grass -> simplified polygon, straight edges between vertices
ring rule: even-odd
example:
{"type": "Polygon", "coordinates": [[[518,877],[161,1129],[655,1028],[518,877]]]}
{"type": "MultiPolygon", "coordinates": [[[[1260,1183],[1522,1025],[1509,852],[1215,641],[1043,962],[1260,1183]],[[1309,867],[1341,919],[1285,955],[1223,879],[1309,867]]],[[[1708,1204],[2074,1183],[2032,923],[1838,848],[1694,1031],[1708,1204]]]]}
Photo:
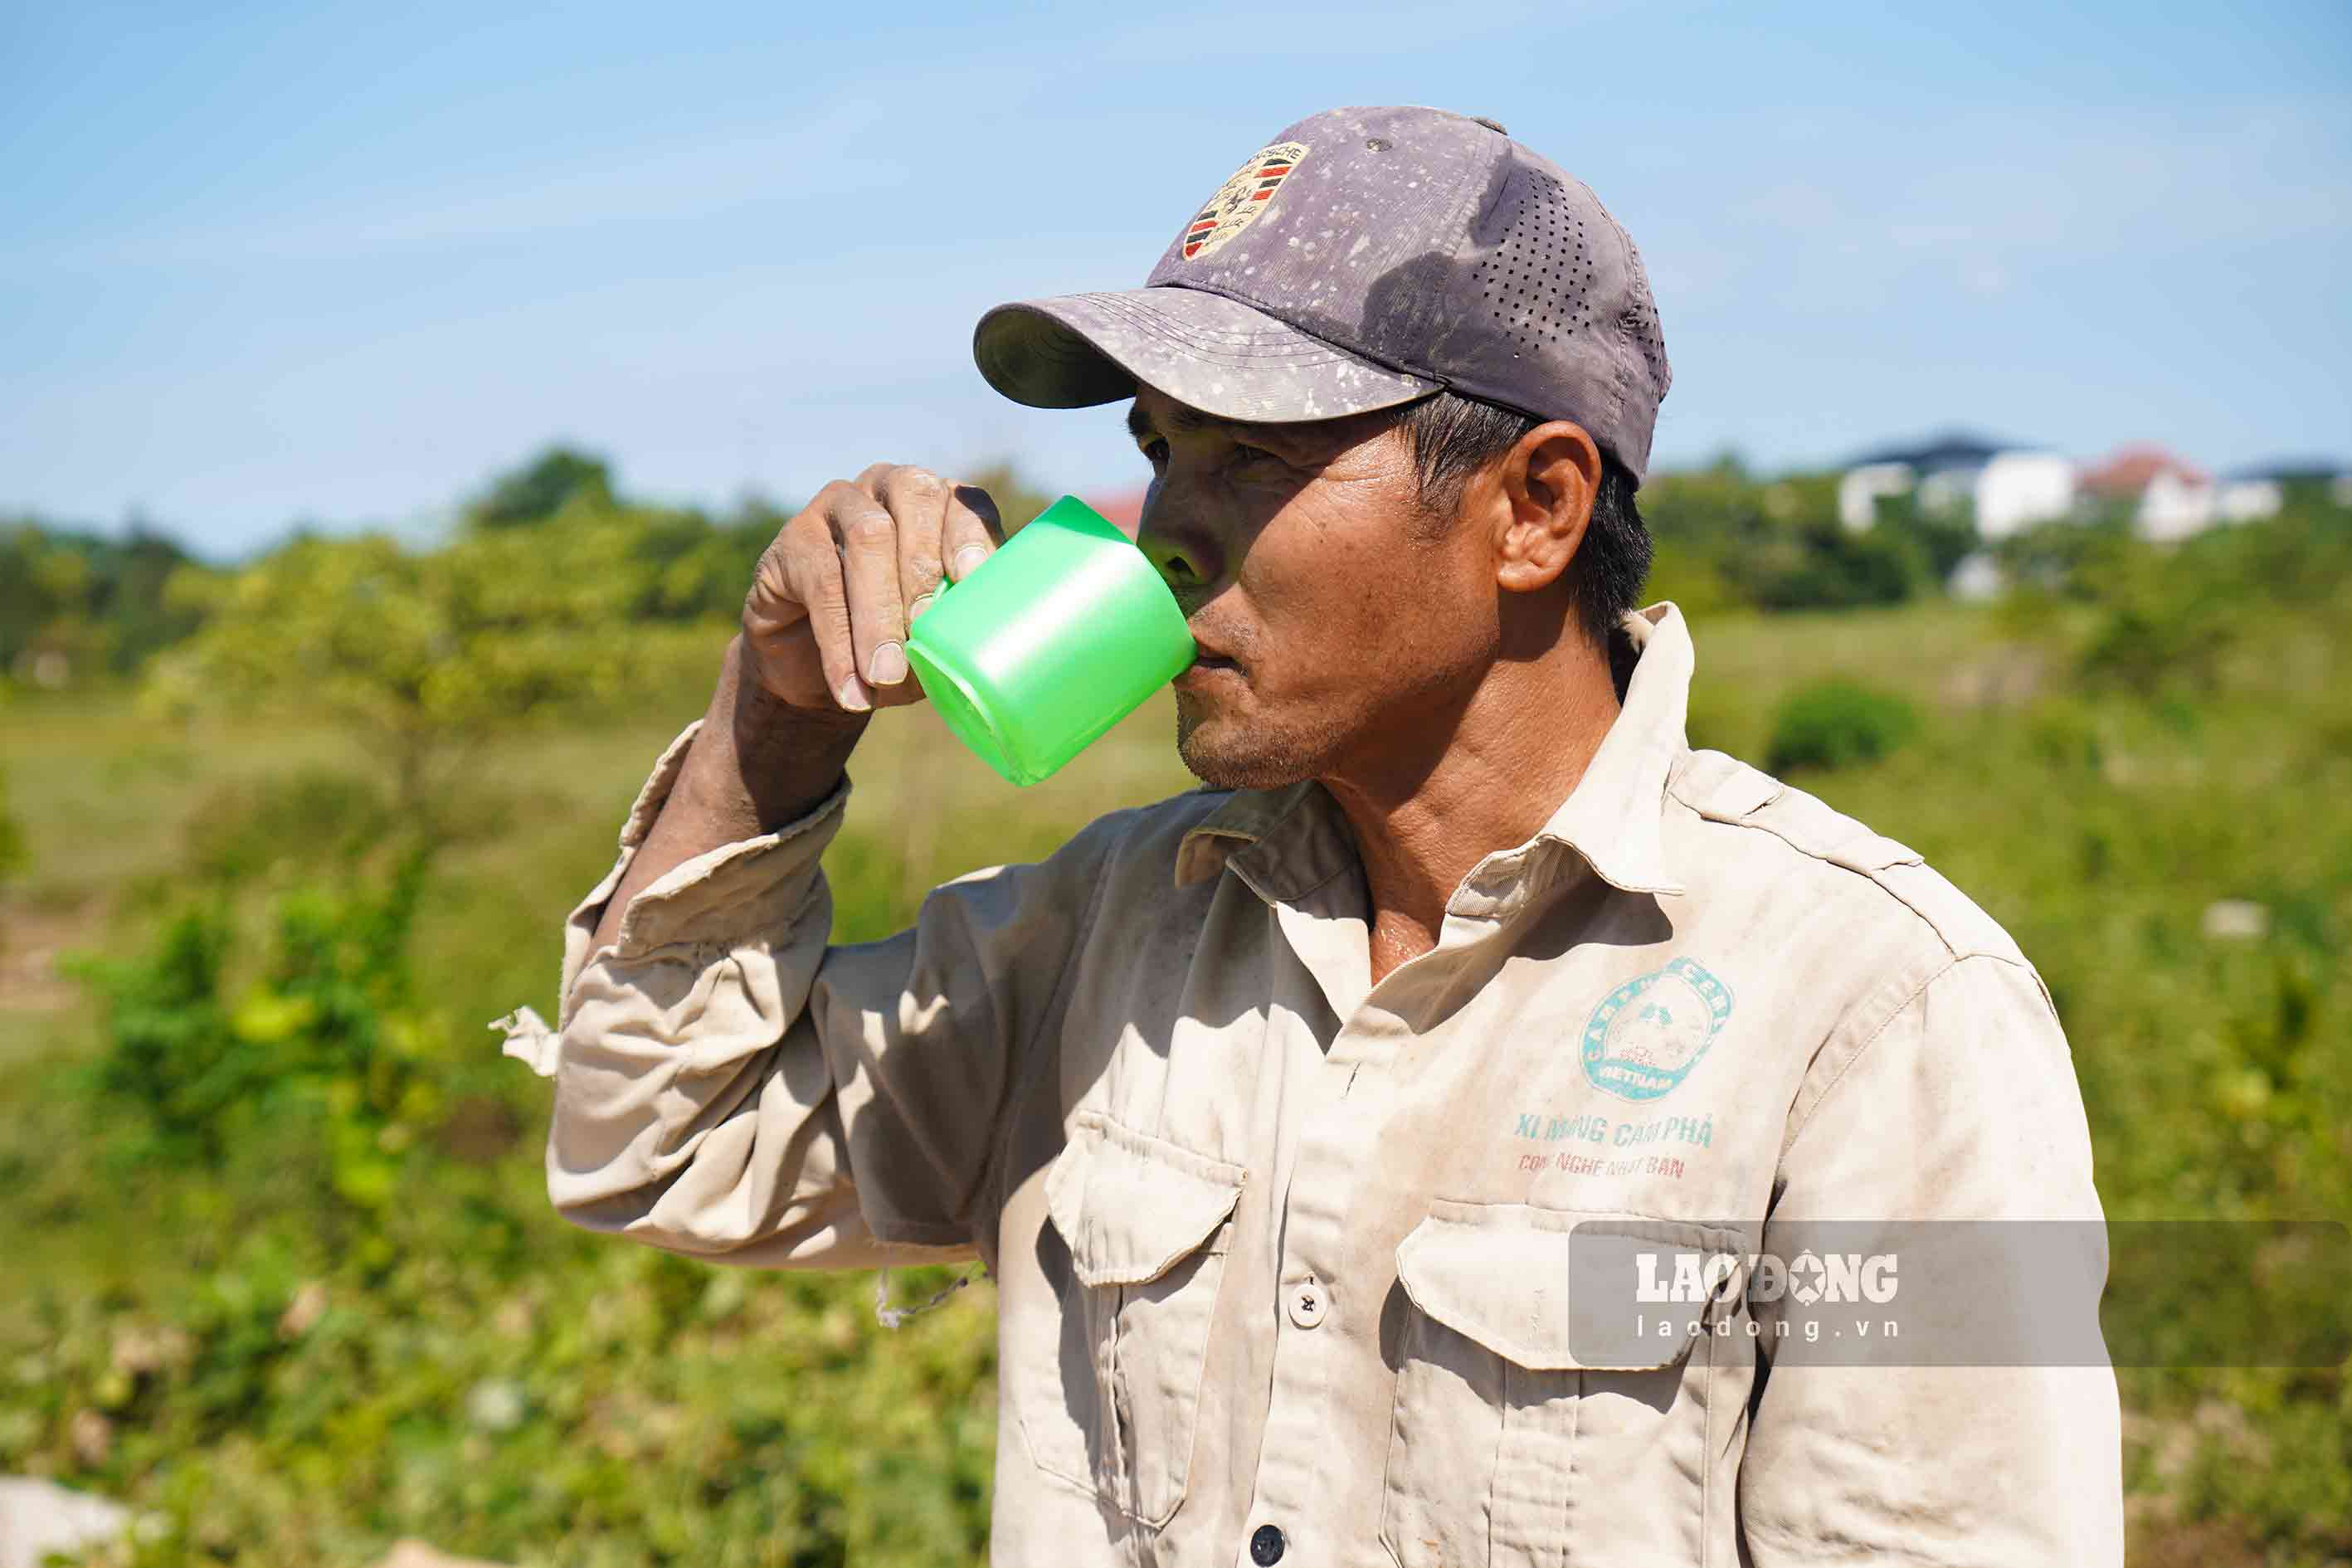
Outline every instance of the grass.
{"type": "MultiPolygon", "coordinates": [[[[553,1016],[562,911],[607,869],[629,797],[703,693],[673,689],[585,725],[508,735],[478,754],[410,948],[440,1105],[389,1209],[357,1216],[322,1196],[326,1175],[299,1130],[262,1131],[205,1179],[112,1162],[80,1075],[106,1037],[93,1007],[28,959],[61,947],[142,952],[206,855],[250,839],[273,779],[369,779],[368,759],[331,731],[254,722],[158,730],[119,694],[20,699],[0,711],[11,798],[34,858],[0,909],[0,1164],[13,1198],[0,1209],[0,1469],[35,1470],[126,1498],[173,1521],[152,1562],[368,1562],[398,1534],[531,1563],[908,1563],[974,1559],[983,1548],[994,1425],[990,1299],[984,1288],[891,1337],[874,1327],[868,1279],[719,1270],[569,1231],[543,1202],[544,1086],[500,1058],[485,1020],[525,1002],[553,1016]]],[[[1880,762],[1791,779],[1917,849],[2011,930],[2051,982],[2073,1040],[2109,1215],[2341,1217],[2352,1205],[2352,1081],[2345,967],[2352,915],[2352,711],[2338,636],[2294,620],[2228,667],[2208,698],[2123,699],[2072,678],[2076,610],[2035,627],[1963,605],[1714,620],[1697,626],[1692,740],[1760,761],[1782,700],[1825,678],[1855,679],[1908,700],[1922,731],[1880,762]],[[2202,914],[2218,899],[2254,900],[2271,913],[2259,940],[2209,939],[2202,914]]],[[[2135,1552],[2153,1560],[2305,1564],[2352,1558],[2352,1400],[2341,1371],[2128,1373],[2135,1552]]],[[[1015,792],[961,750],[927,710],[883,715],[852,763],[854,815],[828,858],[844,940],[897,930],[931,884],[982,864],[1042,856],[1097,813],[1187,789],[1165,693],[1044,786],[1015,792]]],[[[246,917],[315,868],[294,843],[244,888],[246,917]]]]}

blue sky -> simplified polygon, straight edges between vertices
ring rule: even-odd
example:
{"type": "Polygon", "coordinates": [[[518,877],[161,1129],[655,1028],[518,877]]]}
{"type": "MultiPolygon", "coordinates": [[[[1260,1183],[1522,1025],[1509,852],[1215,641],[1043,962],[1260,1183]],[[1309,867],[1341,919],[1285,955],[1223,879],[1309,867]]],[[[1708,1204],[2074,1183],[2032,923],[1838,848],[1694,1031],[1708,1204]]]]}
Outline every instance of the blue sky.
{"type": "Polygon", "coordinates": [[[633,492],[721,505],[750,489],[789,500],[879,458],[958,469],[1012,454],[1042,488],[1098,491],[1140,474],[1111,410],[1019,409],[986,389],[968,354],[976,317],[1003,300],[1137,283],[1202,197],[1285,123],[1338,103],[1415,102],[1486,115],[1590,183],[1642,245],[1676,373],[1656,439],[1664,465],[1736,449],[1766,468],[1822,463],[1877,442],[1959,423],[2083,456],[2150,438],[2213,467],[2352,447],[2352,9],[2337,0],[2246,7],[1576,5],[1036,6],[1008,16],[933,5],[574,5],[486,18],[481,5],[0,6],[0,507],[111,526],[136,511],[220,557],[259,546],[299,519],[425,534],[488,474],[561,437],[606,452],[633,492]]]}

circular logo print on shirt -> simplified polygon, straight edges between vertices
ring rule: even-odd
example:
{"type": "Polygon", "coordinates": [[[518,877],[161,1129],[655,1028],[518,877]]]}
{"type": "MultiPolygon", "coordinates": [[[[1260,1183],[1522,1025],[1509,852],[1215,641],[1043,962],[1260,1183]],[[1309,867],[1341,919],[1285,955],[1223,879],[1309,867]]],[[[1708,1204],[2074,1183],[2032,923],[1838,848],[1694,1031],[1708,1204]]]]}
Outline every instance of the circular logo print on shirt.
{"type": "Polygon", "coordinates": [[[1596,1008],[1583,1034],[1581,1058],[1585,1076],[1596,1087],[1628,1100],[1640,1101],[1661,1098],[1683,1080],[1712,1042],[1734,1005],[1730,989],[1701,965],[1687,958],[1675,958],[1662,969],[1630,980],[1612,992],[1596,1008]]]}
{"type": "Polygon", "coordinates": [[[1213,254],[1247,227],[1270,202],[1275,193],[1309,151],[1306,144],[1293,142],[1274,144],[1258,152],[1228,179],[1186,227],[1181,255],[1187,259],[1213,254]]]}

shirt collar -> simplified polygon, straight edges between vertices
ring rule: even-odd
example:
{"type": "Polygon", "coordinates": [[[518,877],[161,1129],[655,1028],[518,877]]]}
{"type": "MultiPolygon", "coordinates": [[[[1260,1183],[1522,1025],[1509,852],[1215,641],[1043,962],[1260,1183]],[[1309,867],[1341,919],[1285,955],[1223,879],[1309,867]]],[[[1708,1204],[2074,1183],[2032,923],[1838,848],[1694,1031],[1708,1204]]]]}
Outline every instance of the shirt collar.
{"type": "MultiPolygon", "coordinates": [[[[1686,746],[1685,721],[1695,653],[1684,616],[1673,601],[1664,601],[1622,616],[1613,638],[1631,656],[1632,669],[1618,714],[1574,789],[1528,843],[1509,853],[1517,860],[1539,842],[1556,842],[1574,849],[1606,883],[1627,891],[1680,895],[1686,889],[1666,863],[1661,829],[1668,775],[1686,746]]],[[[1309,779],[1277,790],[1236,790],[1183,836],[1175,858],[1174,883],[1180,888],[1219,874],[1229,862],[1260,895],[1275,900],[1294,900],[1352,863],[1352,836],[1336,803],[1319,783],[1309,779]]]]}

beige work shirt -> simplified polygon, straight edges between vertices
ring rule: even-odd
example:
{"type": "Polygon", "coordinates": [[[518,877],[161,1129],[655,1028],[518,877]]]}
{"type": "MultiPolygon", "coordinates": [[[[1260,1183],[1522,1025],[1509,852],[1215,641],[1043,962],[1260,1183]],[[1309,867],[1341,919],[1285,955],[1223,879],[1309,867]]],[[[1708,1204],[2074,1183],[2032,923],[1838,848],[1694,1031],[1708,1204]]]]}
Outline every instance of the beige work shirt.
{"type": "Polygon", "coordinates": [[[1795,1219],[2097,1219],[2088,1136],[2068,1047],[2042,983],[2006,931],[1912,851],[1733,758],[1685,742],[1693,647],[1679,609],[1664,602],[1623,620],[1634,659],[1622,710],[1582,779],[1534,838],[1488,854],[1453,893],[1436,947],[1370,984],[1366,889],[1349,826],[1319,783],[1265,792],[1198,791],[1098,817],[1043,862],[977,870],[932,890],[911,928],[882,941],[835,945],[821,855],[841,827],[849,783],[793,825],[684,862],[635,897],[614,946],[590,951],[602,911],[676,779],[694,726],[668,747],[629,815],[614,868],[569,914],[556,1029],[524,1008],[492,1026],[554,1086],[548,1190],[570,1221],[711,1261],[803,1268],[982,1258],[999,1285],[1000,1404],[992,1560],[998,1564],[1360,1565],[2110,1564],[2122,1560],[2118,1407],[2109,1367],[1794,1366],[1727,1301],[1648,1348],[1595,1357],[1568,1327],[1566,1237],[1582,1226],[1696,1246],[1741,1228],[1750,1248],[1795,1219]]]}

